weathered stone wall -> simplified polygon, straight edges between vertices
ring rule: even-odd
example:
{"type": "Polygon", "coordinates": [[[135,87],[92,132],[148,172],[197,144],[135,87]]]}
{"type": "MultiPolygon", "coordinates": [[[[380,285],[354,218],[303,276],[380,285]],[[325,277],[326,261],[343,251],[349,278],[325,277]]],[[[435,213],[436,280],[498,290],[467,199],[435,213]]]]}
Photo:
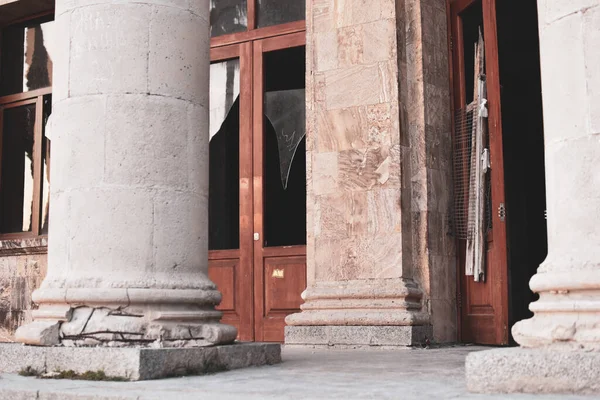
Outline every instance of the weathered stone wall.
{"type": "Polygon", "coordinates": [[[342,325],[380,326],[410,326],[433,323],[435,341],[451,341],[456,339],[456,321],[454,239],[449,235],[448,218],[451,202],[451,162],[450,107],[445,3],[441,0],[381,0],[369,2],[358,0],[314,0],[307,3],[307,159],[308,225],[307,256],[308,284],[302,313],[288,317],[286,321],[293,326],[342,325]]]}
{"type": "Polygon", "coordinates": [[[403,260],[414,265],[414,278],[423,290],[425,306],[430,314],[436,340],[446,342],[455,341],[457,332],[456,293],[456,265],[455,240],[452,236],[449,224],[452,201],[452,158],[451,117],[446,4],[444,0],[396,0],[397,22],[400,102],[401,130],[402,144],[407,150],[401,162],[408,164],[403,170],[411,172],[403,177],[409,190],[405,192],[406,209],[410,210],[412,246],[406,246],[404,251],[412,251],[403,260]]]}
{"type": "Polygon", "coordinates": [[[47,264],[46,239],[34,239],[30,240],[9,240],[0,242],[0,342],[14,342],[14,333],[19,326],[32,320],[31,312],[35,307],[31,298],[32,292],[39,287],[46,273],[47,264]]]}

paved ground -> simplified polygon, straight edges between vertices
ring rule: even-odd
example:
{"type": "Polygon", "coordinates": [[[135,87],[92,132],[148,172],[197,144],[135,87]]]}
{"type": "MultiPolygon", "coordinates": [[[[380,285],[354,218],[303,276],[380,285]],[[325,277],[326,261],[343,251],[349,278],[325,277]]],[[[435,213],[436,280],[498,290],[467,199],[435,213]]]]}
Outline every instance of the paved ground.
{"type": "Polygon", "coordinates": [[[219,373],[214,375],[139,382],[94,382],[55,380],[44,380],[4,374],[0,379],[0,399],[20,400],[25,399],[47,399],[60,400],[83,399],[89,400],[146,399],[159,400],[216,399],[384,399],[420,400],[429,399],[505,399],[569,400],[594,398],[581,396],[485,395],[467,394],[464,381],[464,358],[469,351],[483,350],[477,347],[456,347],[439,349],[387,350],[326,350],[286,349],[283,354],[284,362],[279,365],[219,373]]]}

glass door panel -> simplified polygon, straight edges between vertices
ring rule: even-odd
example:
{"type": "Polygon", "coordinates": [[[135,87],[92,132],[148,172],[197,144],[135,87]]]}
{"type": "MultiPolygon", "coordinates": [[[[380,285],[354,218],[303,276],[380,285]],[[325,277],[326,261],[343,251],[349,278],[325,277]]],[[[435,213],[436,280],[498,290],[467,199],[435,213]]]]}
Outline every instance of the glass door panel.
{"type": "Polygon", "coordinates": [[[239,248],[239,216],[239,157],[240,103],[240,60],[236,58],[211,64],[210,73],[210,115],[209,136],[210,140],[209,195],[209,250],[216,250],[235,249],[239,248]]]}
{"type": "Polygon", "coordinates": [[[265,142],[264,161],[264,247],[299,245],[306,245],[306,170],[305,121],[305,81],[304,77],[305,59],[305,50],[303,46],[266,53],[264,59],[265,84],[263,101],[265,142]]]}

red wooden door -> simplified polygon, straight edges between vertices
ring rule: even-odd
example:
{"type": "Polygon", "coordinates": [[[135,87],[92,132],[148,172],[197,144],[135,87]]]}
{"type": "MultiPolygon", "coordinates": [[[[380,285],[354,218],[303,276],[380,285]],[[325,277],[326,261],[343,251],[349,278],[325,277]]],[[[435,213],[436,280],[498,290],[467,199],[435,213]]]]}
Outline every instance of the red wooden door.
{"type": "MultiPolygon", "coordinates": [[[[485,71],[487,87],[488,113],[488,129],[491,171],[490,169],[491,193],[490,211],[491,217],[487,237],[485,280],[481,282],[475,282],[472,276],[465,276],[465,240],[459,240],[459,295],[460,335],[463,342],[500,345],[507,344],[509,339],[508,324],[508,274],[506,228],[503,211],[505,202],[503,153],[500,97],[500,89],[496,19],[496,0],[450,0],[450,17],[452,53],[453,107],[456,111],[466,106],[472,100],[474,53],[473,48],[478,36],[478,29],[482,30],[485,43],[485,71]]],[[[457,129],[454,125],[455,139],[457,129]]]]}
{"type": "Polygon", "coordinates": [[[238,44],[211,49],[210,126],[209,126],[210,138],[209,241],[209,277],[215,283],[222,294],[222,303],[216,308],[224,312],[222,322],[238,327],[238,339],[244,341],[254,341],[253,308],[252,207],[252,106],[252,42],[238,44]]]}
{"type": "Polygon", "coordinates": [[[304,113],[305,33],[299,33],[274,37],[254,42],[254,88],[253,93],[254,159],[254,285],[255,341],[284,341],[285,317],[291,313],[299,312],[302,301],[300,295],[306,287],[306,211],[305,117],[304,113]]]}
{"type": "Polygon", "coordinates": [[[244,341],[284,341],[285,316],[298,311],[302,301],[300,295],[306,287],[306,207],[304,87],[305,66],[304,61],[305,32],[301,31],[211,48],[210,126],[209,253],[209,276],[223,294],[223,300],[218,309],[224,312],[223,322],[236,326],[239,330],[238,339],[244,341]]]}

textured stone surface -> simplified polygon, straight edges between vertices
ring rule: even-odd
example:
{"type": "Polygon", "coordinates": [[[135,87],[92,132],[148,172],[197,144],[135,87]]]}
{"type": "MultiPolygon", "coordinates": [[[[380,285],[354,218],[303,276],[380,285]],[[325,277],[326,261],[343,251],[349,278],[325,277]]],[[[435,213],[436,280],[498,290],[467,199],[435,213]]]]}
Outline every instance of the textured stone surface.
{"type": "Polygon", "coordinates": [[[208,141],[209,43],[208,0],[147,0],[143,1],[79,0],[58,0],[56,6],[53,99],[53,111],[46,130],[52,141],[53,163],[51,171],[50,213],[55,224],[49,225],[48,274],[31,298],[40,305],[36,323],[21,327],[14,336],[23,343],[39,345],[48,344],[47,325],[60,330],[60,338],[76,346],[95,344],[109,346],[155,345],[169,347],[183,347],[230,343],[236,338],[236,328],[219,323],[222,313],[215,310],[222,297],[208,277],[208,141]],[[72,319],[54,307],[58,304],[74,310],[72,319]]]}
{"type": "Polygon", "coordinates": [[[31,298],[33,291],[39,287],[46,273],[47,263],[46,248],[47,240],[32,240],[2,241],[0,251],[0,342],[11,342],[15,340],[14,334],[18,326],[32,321],[32,312],[35,308],[31,298]]]}
{"type": "Polygon", "coordinates": [[[14,400],[122,400],[163,400],[168,399],[187,400],[208,399],[231,400],[262,400],[303,399],[310,400],[339,399],[448,400],[452,399],[471,400],[587,400],[591,398],[576,395],[484,394],[467,393],[464,377],[464,360],[467,353],[482,349],[477,347],[387,350],[381,348],[366,350],[346,350],[292,349],[285,347],[282,353],[283,362],[277,365],[231,371],[203,376],[135,382],[100,382],[57,380],[43,380],[4,374],[0,380],[0,398],[14,400]]]}
{"type": "Polygon", "coordinates": [[[600,393],[600,352],[592,351],[566,349],[536,349],[513,348],[509,349],[498,349],[479,352],[469,354],[466,359],[466,376],[468,389],[473,392],[492,393],[498,392],[505,393],[518,392],[541,393],[600,393]]]}
{"type": "Polygon", "coordinates": [[[15,344],[0,344],[0,371],[4,373],[16,373],[29,366],[43,372],[63,371],[72,370],[78,373],[89,371],[104,371],[107,376],[122,377],[131,380],[145,380],[176,376],[194,375],[253,366],[276,364],[281,361],[281,349],[279,344],[251,343],[238,343],[229,345],[199,348],[176,349],[172,348],[153,349],[141,348],[109,348],[89,347],[85,348],[63,347],[46,347],[26,346],[15,344]]]}
{"type": "Polygon", "coordinates": [[[440,0],[415,0],[366,2],[358,0],[325,0],[307,4],[307,289],[303,295],[302,313],[287,317],[286,322],[293,326],[327,325],[422,325],[433,316],[439,341],[455,340],[454,243],[448,236],[447,216],[450,210],[450,132],[445,3],[440,0]],[[386,295],[379,294],[375,287],[389,288],[386,295]]]}
{"type": "Polygon", "coordinates": [[[427,326],[286,326],[285,331],[285,341],[286,345],[331,346],[349,347],[380,346],[386,347],[419,345],[425,343],[427,339],[432,339],[432,328],[428,324],[427,326]]]}
{"type": "Polygon", "coordinates": [[[600,45],[598,26],[600,19],[600,0],[571,2],[567,5],[559,0],[539,0],[538,5],[541,17],[539,22],[543,104],[544,108],[544,137],[546,164],[546,193],[548,213],[548,256],[530,282],[530,288],[541,296],[529,307],[534,313],[533,318],[518,322],[513,328],[513,336],[518,343],[527,348],[556,348],[558,352],[565,348],[600,351],[600,227],[597,222],[600,208],[600,175],[597,167],[600,162],[600,114],[597,110],[600,81],[589,73],[600,65],[597,49],[600,45]]]}

